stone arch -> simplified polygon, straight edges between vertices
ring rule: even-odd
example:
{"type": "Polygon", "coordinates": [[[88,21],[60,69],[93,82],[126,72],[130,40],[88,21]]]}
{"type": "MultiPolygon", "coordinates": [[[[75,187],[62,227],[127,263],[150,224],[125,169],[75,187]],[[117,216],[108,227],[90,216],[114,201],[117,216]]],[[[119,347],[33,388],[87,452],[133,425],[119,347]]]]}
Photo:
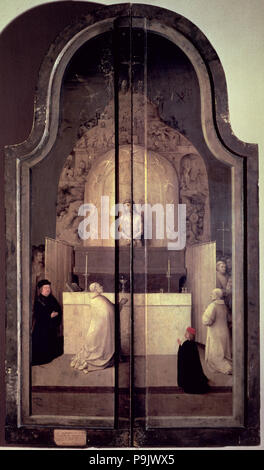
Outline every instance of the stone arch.
{"type": "MultiPolygon", "coordinates": [[[[142,134],[142,107],[146,106],[148,118],[147,141],[147,152],[149,165],[153,159],[163,160],[161,168],[169,164],[175,174],[175,182],[170,181],[171,185],[176,183],[178,195],[173,202],[187,204],[187,244],[209,241],[211,237],[208,176],[206,166],[202,157],[192,143],[180,132],[163,122],[159,115],[157,106],[148,100],[146,105],[144,95],[140,92],[136,92],[133,98],[134,127],[133,125],[134,140],[138,143],[133,145],[133,154],[136,155],[137,146],[144,148],[145,144],[142,134]],[[191,162],[191,176],[190,183],[193,188],[188,188],[181,184],[181,172],[182,162],[188,158],[191,162]],[[193,193],[200,190],[200,197],[194,201],[193,193]]],[[[83,245],[82,241],[78,235],[78,226],[80,219],[77,214],[79,206],[85,202],[90,202],[84,196],[86,180],[90,184],[90,172],[95,179],[94,167],[99,171],[98,158],[101,166],[105,166],[104,159],[109,162],[103,171],[109,171],[109,165],[111,161],[111,170],[114,171],[114,151],[115,133],[113,123],[114,103],[111,99],[98,118],[96,125],[91,128],[82,128],[81,136],[76,142],[71,152],[64,162],[58,186],[56,236],[60,239],[75,245],[83,245]],[[107,158],[107,154],[111,155],[111,160],[107,158]],[[82,164],[81,175],[79,170],[82,164]]],[[[129,159],[124,158],[124,148],[130,146],[130,120],[126,112],[130,103],[130,94],[127,90],[120,94],[120,114],[119,118],[121,130],[119,145],[119,150],[121,154],[119,160],[120,186],[124,180],[122,168],[129,166],[129,159]]],[[[85,244],[92,246],[113,246],[113,241],[103,241],[97,240],[89,240],[85,244]]],[[[136,176],[135,181],[144,189],[146,173],[142,166],[142,172],[136,176]]],[[[126,175],[126,181],[127,191],[121,190],[123,200],[129,198],[130,176],[126,175]]],[[[167,241],[165,236],[163,243],[152,241],[152,246],[166,246],[167,241]]],[[[142,204],[147,198],[145,194],[135,198],[142,204]]],[[[111,205],[114,205],[114,189],[111,189],[111,205]]],[[[100,201],[93,198],[93,202],[100,208],[100,201]]],[[[165,203],[162,196],[158,202],[165,203]]],[[[112,184],[114,188],[114,177],[112,173],[112,184]]],[[[101,187],[99,194],[103,194],[101,187]]],[[[133,190],[137,192],[136,185],[133,190]]],[[[129,156],[131,151],[127,150],[129,156]]]]}

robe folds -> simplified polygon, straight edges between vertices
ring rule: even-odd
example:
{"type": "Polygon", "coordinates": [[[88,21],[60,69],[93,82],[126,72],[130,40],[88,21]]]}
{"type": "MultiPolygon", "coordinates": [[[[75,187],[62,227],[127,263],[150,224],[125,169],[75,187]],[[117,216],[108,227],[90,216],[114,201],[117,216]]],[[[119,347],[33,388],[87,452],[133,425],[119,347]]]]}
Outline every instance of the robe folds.
{"type": "Polygon", "coordinates": [[[71,367],[81,370],[86,374],[90,371],[103,369],[112,366],[114,363],[115,345],[115,307],[104,295],[97,295],[91,299],[91,319],[84,343],[78,353],[72,358],[71,367]]]}
{"type": "Polygon", "coordinates": [[[229,313],[224,301],[225,300],[215,300],[209,304],[202,317],[203,324],[207,326],[207,334],[205,350],[205,360],[210,369],[216,372],[227,374],[231,374],[232,372],[231,338],[230,332],[228,326],[228,319],[229,313]]]}
{"type": "Polygon", "coordinates": [[[228,274],[223,274],[217,271],[216,272],[216,288],[218,288],[222,289],[225,294],[225,291],[229,280],[229,278],[228,274]]]}
{"type": "Polygon", "coordinates": [[[62,354],[62,343],[58,333],[58,329],[61,322],[62,314],[61,308],[55,297],[51,294],[47,297],[40,294],[36,299],[34,304],[33,317],[32,346],[32,365],[39,365],[48,363],[57,357],[62,354]],[[56,317],[52,318],[50,314],[54,311],[59,313],[56,317]]]}
{"type": "Polygon", "coordinates": [[[199,353],[196,341],[186,340],[183,344],[179,346],[178,355],[178,362],[177,366],[178,378],[178,386],[182,388],[186,393],[199,394],[205,393],[209,391],[208,379],[205,375],[203,371],[200,359],[199,353]]]}

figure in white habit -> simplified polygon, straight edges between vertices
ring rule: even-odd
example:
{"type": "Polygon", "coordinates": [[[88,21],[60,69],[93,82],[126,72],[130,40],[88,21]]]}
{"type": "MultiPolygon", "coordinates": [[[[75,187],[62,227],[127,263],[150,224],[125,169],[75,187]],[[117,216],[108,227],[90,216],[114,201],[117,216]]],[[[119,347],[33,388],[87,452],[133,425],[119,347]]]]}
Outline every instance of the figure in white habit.
{"type": "MultiPolygon", "coordinates": [[[[113,365],[114,365],[115,347],[115,306],[103,294],[103,287],[98,283],[92,283],[89,287],[91,294],[91,319],[84,344],[79,351],[73,358],[71,362],[71,367],[82,371],[85,373],[96,370],[104,369],[113,365]]],[[[127,301],[127,299],[122,298],[119,304],[119,311],[127,301]]]]}
{"type": "Polygon", "coordinates": [[[219,287],[213,290],[211,295],[212,301],[206,309],[202,317],[203,324],[207,326],[207,335],[205,351],[205,358],[206,364],[211,370],[225,374],[232,374],[231,336],[228,326],[228,318],[229,312],[223,299],[223,291],[219,287]]]}

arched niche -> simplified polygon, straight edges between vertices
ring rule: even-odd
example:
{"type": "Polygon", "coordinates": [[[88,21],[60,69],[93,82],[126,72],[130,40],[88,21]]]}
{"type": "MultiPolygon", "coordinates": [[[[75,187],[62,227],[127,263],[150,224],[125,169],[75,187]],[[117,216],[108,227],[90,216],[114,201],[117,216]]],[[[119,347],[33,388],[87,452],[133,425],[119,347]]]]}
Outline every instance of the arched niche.
{"type": "MultiPolygon", "coordinates": [[[[8,283],[7,306],[8,314],[15,320],[8,323],[9,348],[18,352],[18,374],[14,374],[11,393],[8,397],[8,412],[11,422],[19,426],[76,426],[85,428],[86,420],[78,417],[32,416],[29,396],[30,382],[31,264],[32,235],[38,237],[32,228],[32,216],[40,212],[37,224],[41,229],[46,224],[46,236],[54,236],[56,229],[56,212],[57,190],[64,164],[78,138],[77,130],[82,122],[77,123],[71,134],[63,118],[62,98],[74,90],[61,85],[67,82],[67,72],[71,61],[86,44],[91,44],[106,35],[111,36],[115,50],[119,34],[143,31],[142,38],[148,38],[177,49],[180,57],[184,56],[191,67],[196,89],[200,91],[193,101],[194,109],[190,115],[191,123],[198,116],[200,145],[196,144],[194,136],[189,129],[193,148],[181,153],[177,170],[179,181],[183,177],[183,188],[187,181],[183,171],[187,160],[195,163],[198,155],[202,157],[208,176],[210,194],[214,194],[214,200],[227,196],[232,261],[233,303],[235,327],[233,334],[234,374],[232,415],[213,417],[193,417],[186,419],[177,416],[171,423],[166,436],[172,444],[177,441],[175,428],[181,428],[181,439],[187,438],[191,446],[195,441],[188,433],[188,428],[196,428],[195,434],[200,436],[203,443],[208,441],[221,430],[221,444],[230,442],[230,428],[234,442],[239,443],[248,431],[249,422],[245,410],[254,410],[255,439],[257,440],[257,413],[255,395],[256,378],[248,365],[256,351],[253,347],[252,336],[257,337],[257,286],[251,287],[257,263],[256,233],[254,222],[257,212],[256,202],[257,186],[257,146],[241,142],[233,135],[229,121],[225,80],[221,64],[216,53],[198,28],[181,16],[158,8],[141,5],[119,5],[105,8],[96,8],[89,15],[67,28],[52,45],[45,58],[40,72],[36,98],[33,128],[29,138],[21,144],[7,147],[6,152],[6,215],[7,237],[7,277],[8,283]],[[226,179],[227,192],[221,190],[218,179],[212,169],[215,165],[220,179],[226,179]],[[42,199],[42,190],[52,177],[55,183],[42,199]],[[251,316],[251,331],[249,335],[247,320],[251,316]],[[60,144],[65,137],[66,143],[62,153],[60,144]],[[247,357],[246,343],[240,342],[246,333],[247,337],[247,357]],[[246,396],[244,387],[246,376],[248,387],[246,396]],[[49,219],[49,210],[52,206],[53,219],[49,219]],[[43,187],[37,186],[41,178],[43,187]],[[207,438],[205,428],[210,428],[207,438]],[[19,397],[18,406],[16,402],[17,393],[19,397]],[[250,251],[250,262],[247,256],[250,251]]],[[[184,122],[177,122],[169,107],[164,109],[162,95],[156,95],[160,77],[157,73],[149,90],[158,107],[161,119],[165,124],[160,131],[160,122],[153,125],[152,132],[154,148],[147,146],[144,122],[148,120],[146,100],[143,104],[141,120],[143,147],[161,155],[161,160],[167,158],[171,148],[164,149],[164,136],[171,132],[176,136],[176,131],[183,135],[186,130],[184,122]]],[[[118,124],[119,132],[114,131],[115,143],[132,146],[139,144],[134,141],[133,127],[129,111],[129,128],[122,127],[116,116],[116,107],[109,117],[113,127],[118,124]]],[[[133,444],[140,445],[144,443],[164,442],[164,430],[160,430],[157,426],[155,436],[147,431],[135,431],[133,444]]],[[[120,87],[108,66],[110,61],[105,60],[102,78],[108,79],[109,88],[105,88],[105,105],[120,87]]],[[[188,88],[179,93],[171,94],[171,102],[180,107],[183,100],[191,96],[194,88],[188,88]]],[[[212,219],[216,212],[211,210],[211,235],[217,231],[217,225],[212,219]]],[[[142,81],[144,68],[138,72],[137,87],[142,81]]],[[[91,433],[90,440],[97,442],[98,435],[91,433]]],[[[179,199],[187,196],[181,190],[179,183],[179,199]]],[[[82,108],[73,101],[78,111],[82,108]]],[[[134,90],[130,95],[132,105],[134,90]]],[[[168,81],[174,81],[168,73],[168,81]]],[[[81,81],[82,77],[78,76],[74,79],[81,81]]],[[[147,89],[143,79],[144,93],[147,89]]],[[[87,95],[92,96],[90,89],[87,95]]]]}
{"type": "MultiPolygon", "coordinates": [[[[150,182],[147,194],[145,194],[144,176],[145,168],[145,149],[137,145],[133,147],[133,174],[137,182],[134,193],[134,204],[149,204],[154,205],[158,203],[164,207],[168,204],[178,204],[178,181],[176,173],[174,169],[170,163],[158,154],[151,151],[147,152],[147,170],[148,178],[150,182]],[[138,183],[142,179],[141,184],[138,183]]],[[[90,171],[85,185],[84,202],[93,203],[98,209],[98,219],[101,220],[101,197],[105,196],[109,197],[109,210],[113,207],[116,201],[115,194],[115,176],[114,149],[99,159],[90,171]]],[[[119,146],[119,153],[120,158],[119,169],[119,199],[122,204],[126,201],[131,199],[130,186],[130,154],[131,150],[130,146],[119,146]]],[[[104,240],[99,232],[98,238],[92,238],[84,241],[84,245],[91,246],[114,246],[115,242],[114,237],[104,240]]],[[[151,246],[164,246],[167,242],[166,238],[159,240],[156,237],[156,228],[154,225],[153,230],[153,237],[149,242],[151,246]]],[[[113,211],[109,221],[109,228],[114,223],[115,217],[113,211]]],[[[119,243],[123,243],[127,243],[125,239],[120,239],[119,243]]]]}
{"type": "MultiPolygon", "coordinates": [[[[144,93],[137,89],[133,96],[133,119],[134,123],[133,166],[134,180],[133,197],[135,204],[161,204],[165,210],[167,204],[187,204],[187,244],[209,241],[211,237],[209,186],[206,163],[193,144],[181,132],[166,124],[160,117],[157,105],[149,101],[145,103],[144,93]],[[147,134],[147,150],[142,135],[142,109],[145,105],[148,117],[147,134]],[[194,199],[193,194],[198,191],[199,195],[194,199]],[[144,188],[148,179],[148,188],[144,188]]],[[[56,237],[73,245],[100,246],[114,246],[114,239],[103,239],[95,226],[96,233],[84,242],[78,234],[78,228],[81,220],[78,216],[78,211],[81,204],[88,203],[94,204],[98,210],[98,220],[101,221],[101,196],[109,196],[110,207],[131,198],[130,149],[128,139],[130,123],[127,112],[131,98],[130,90],[119,90],[119,119],[122,131],[119,140],[119,153],[118,164],[115,160],[115,130],[113,125],[114,103],[111,99],[100,114],[96,124],[89,129],[89,124],[81,122],[78,131],[79,137],[66,159],[61,172],[58,185],[57,204],[56,237]],[[119,184],[118,197],[115,193],[115,171],[118,171],[119,184]]],[[[162,242],[156,239],[155,227],[153,227],[153,238],[149,242],[149,246],[166,246],[168,241],[166,234],[162,242]]],[[[114,215],[112,215],[110,225],[114,220],[114,215]]],[[[175,219],[177,223],[177,213],[175,219]]]]}

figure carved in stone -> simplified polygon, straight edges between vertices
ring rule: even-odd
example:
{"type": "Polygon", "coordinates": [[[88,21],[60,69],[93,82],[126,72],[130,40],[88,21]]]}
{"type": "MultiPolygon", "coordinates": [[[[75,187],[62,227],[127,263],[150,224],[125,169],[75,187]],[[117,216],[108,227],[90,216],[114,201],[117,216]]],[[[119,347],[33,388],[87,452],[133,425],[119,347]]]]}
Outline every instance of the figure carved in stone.
{"type": "Polygon", "coordinates": [[[78,165],[74,173],[76,184],[77,185],[83,186],[84,182],[85,183],[88,170],[86,168],[86,164],[84,160],[80,160],[78,165]]]}
{"type": "MultiPolygon", "coordinates": [[[[91,293],[91,321],[87,333],[84,345],[83,345],[78,353],[72,358],[71,367],[87,373],[91,371],[103,369],[114,365],[115,347],[115,305],[107,299],[103,294],[103,287],[97,282],[90,284],[89,289],[91,293]]],[[[119,304],[119,312],[127,301],[127,299],[122,298],[119,304]]]]}
{"type": "Polygon", "coordinates": [[[78,164],[74,167],[72,167],[72,160],[67,159],[61,177],[58,190],[57,209],[57,223],[56,234],[58,239],[62,239],[69,242],[69,243],[76,244],[80,243],[78,232],[78,227],[81,219],[78,215],[79,206],[83,205],[85,185],[88,171],[87,170],[85,160],[80,160],[78,164]]]}
{"type": "Polygon", "coordinates": [[[121,85],[121,92],[122,94],[126,94],[128,90],[128,84],[127,80],[123,79],[125,80],[122,80],[121,85]]]}
{"type": "Polygon", "coordinates": [[[124,211],[118,220],[120,221],[119,228],[120,236],[120,240],[122,240],[124,245],[129,245],[131,242],[131,234],[132,226],[131,228],[132,216],[133,218],[133,242],[134,246],[142,245],[143,231],[143,221],[142,216],[138,211],[137,213],[136,204],[133,204],[133,211],[132,209],[130,200],[126,200],[123,205],[124,211]]]}
{"type": "Polygon", "coordinates": [[[186,204],[186,231],[187,239],[189,244],[197,243],[203,240],[206,210],[206,206],[208,202],[208,194],[207,177],[202,167],[198,155],[192,154],[188,154],[181,158],[180,167],[180,199],[182,204],[186,204]]]}
{"type": "Polygon", "coordinates": [[[61,174],[61,185],[67,185],[69,181],[72,177],[73,171],[73,156],[71,153],[67,158],[61,174]]]}

